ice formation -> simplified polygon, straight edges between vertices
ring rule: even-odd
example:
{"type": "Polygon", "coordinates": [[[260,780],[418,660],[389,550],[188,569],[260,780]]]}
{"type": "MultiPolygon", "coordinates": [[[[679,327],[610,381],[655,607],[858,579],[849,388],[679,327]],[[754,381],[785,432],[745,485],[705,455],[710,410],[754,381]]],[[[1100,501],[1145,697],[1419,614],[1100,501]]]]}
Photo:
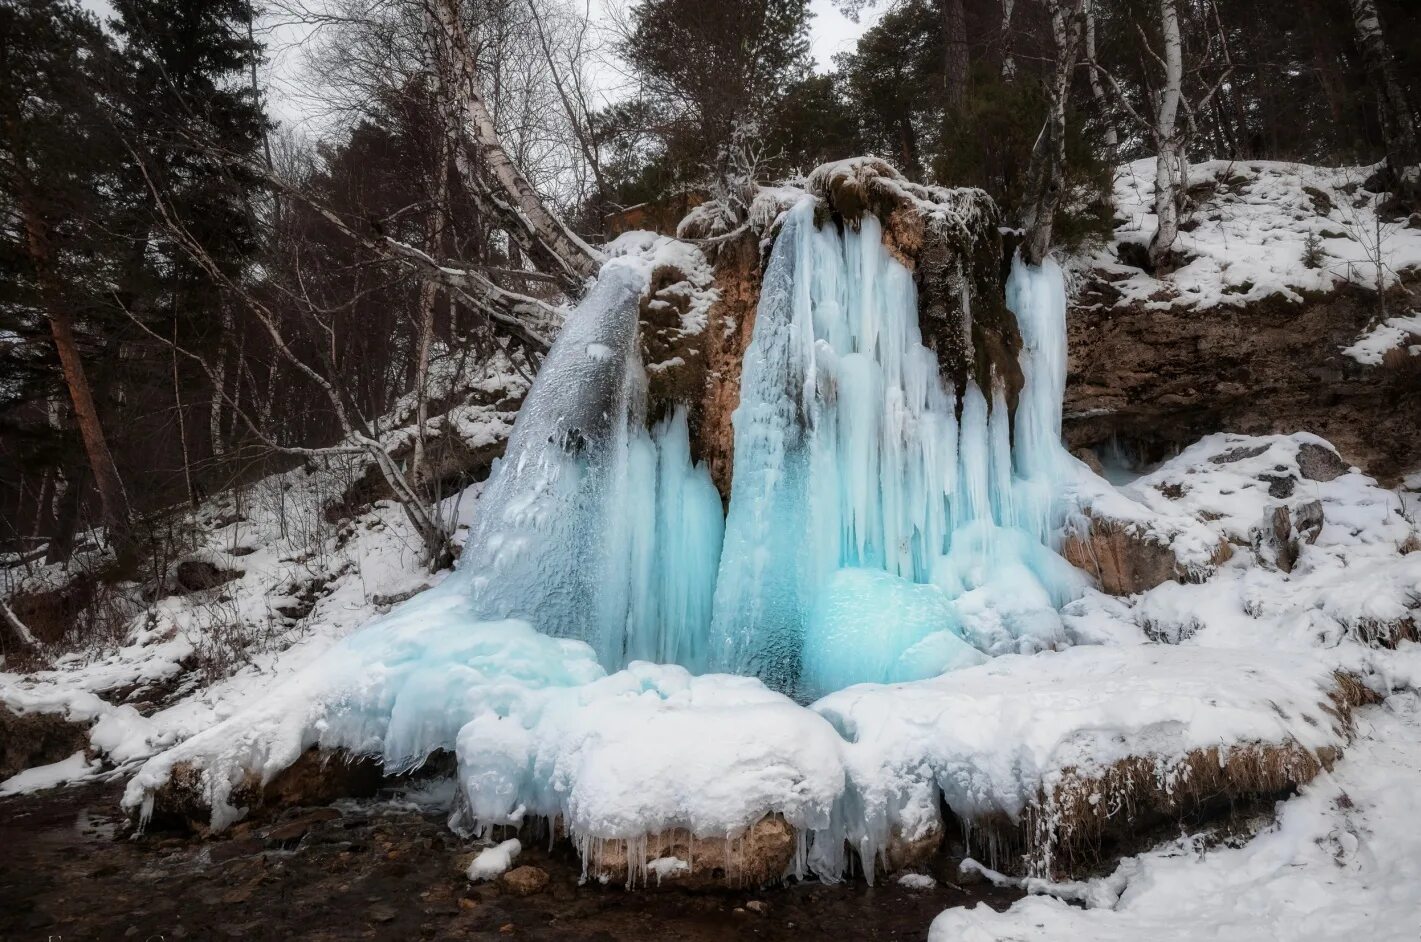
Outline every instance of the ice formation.
{"type": "Polygon", "coordinates": [[[449,577],[343,641],[259,704],[150,761],[128,786],[126,805],[146,809],[179,763],[201,768],[215,827],[240,818],[233,797],[254,772],[267,782],[312,746],[380,757],[388,772],[411,768],[439,749],[456,753],[460,799],[455,824],[476,832],[533,818],[559,819],[574,840],[641,840],[669,827],[733,837],[769,811],[783,815],[801,837],[792,871],[836,878],[849,871],[848,839],[870,869],[893,829],[905,834],[936,821],[936,782],[919,777],[890,796],[862,780],[847,711],[827,713],[796,704],[851,687],[965,675],[994,655],[1038,651],[1063,639],[1058,608],[1078,592],[1081,576],[1051,551],[1068,479],[1079,467],[1058,443],[1064,366],[1064,288],[1056,267],[1014,266],[1007,297],[1021,328],[1024,384],[1013,419],[1001,384],[967,384],[960,403],[921,338],[913,276],[883,248],[880,223],[867,215],[858,228],[815,225],[816,200],[806,197],[786,214],[768,266],[735,416],[735,468],[728,516],[707,470],[692,461],[684,409],[649,424],[637,324],[649,268],[644,258],[614,257],[566,323],[526,399],[507,449],[484,490],[463,556],[449,577]]]}
{"type": "Polygon", "coordinates": [[[1026,381],[1013,426],[1001,386],[986,391],[969,382],[961,404],[940,377],[936,354],[922,343],[912,273],[888,254],[877,218],[867,215],[857,229],[815,225],[815,202],[805,200],[788,213],[767,270],[735,415],[735,464],[711,636],[711,663],[716,669],[759,676],[772,686],[811,697],[857,682],[909,680],[978,661],[968,640],[988,653],[1038,649],[1056,640],[1060,627],[1053,611],[1077,592],[1079,576],[1049,549],[1071,460],[1059,442],[1065,354],[1064,292],[1058,268],[1015,265],[1007,296],[1023,334],[1022,366],[1026,381]],[[952,601],[960,600],[971,618],[963,620],[952,601]]]}
{"type": "Polygon", "coordinates": [[[456,577],[480,619],[523,618],[545,634],[587,641],[608,671],[639,659],[759,677],[772,687],[807,700],[851,684],[918,679],[982,661],[983,655],[1041,649],[1060,637],[1057,609],[1077,592],[1078,576],[1050,548],[1070,459],[1059,444],[1064,368],[1064,293],[1058,269],[1015,266],[1006,299],[1021,325],[1024,384],[1013,422],[1001,384],[985,390],[969,382],[961,403],[940,376],[937,355],[922,343],[913,275],[883,245],[880,222],[870,214],[855,228],[816,224],[816,201],[806,197],[787,213],[767,270],[735,415],[735,463],[728,519],[707,470],[691,461],[686,413],[679,408],[647,431],[645,377],[638,351],[638,299],[646,284],[635,265],[613,261],[564,328],[526,402],[504,458],[494,472],[456,577]]]}
{"type": "Polygon", "coordinates": [[[647,281],[639,267],[619,258],[605,266],[595,288],[568,319],[523,406],[503,459],[496,465],[455,575],[448,581],[471,598],[475,617],[487,620],[521,617],[546,634],[587,641],[610,670],[638,658],[701,668],[722,531],[721,501],[706,469],[691,462],[686,415],[679,409],[649,432],[646,427],[646,379],[638,348],[638,303],[647,281]]]}

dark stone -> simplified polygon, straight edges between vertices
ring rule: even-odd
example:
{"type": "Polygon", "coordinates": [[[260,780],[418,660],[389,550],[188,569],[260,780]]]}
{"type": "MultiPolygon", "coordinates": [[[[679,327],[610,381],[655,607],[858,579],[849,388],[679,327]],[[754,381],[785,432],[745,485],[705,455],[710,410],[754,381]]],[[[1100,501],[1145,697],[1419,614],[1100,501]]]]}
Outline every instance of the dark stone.
{"type": "Polygon", "coordinates": [[[1269,446],[1264,444],[1255,446],[1241,446],[1213,456],[1209,459],[1211,463],[1218,464],[1234,463],[1238,461],[1258,456],[1267,450],[1269,446]]]}
{"type": "Polygon", "coordinates": [[[174,580],[181,589],[191,592],[211,589],[242,576],[245,571],[223,569],[206,560],[185,560],[177,565],[174,575],[174,580]]]}
{"type": "Polygon", "coordinates": [[[1268,492],[1271,497],[1279,499],[1290,497],[1294,491],[1297,481],[1292,475],[1260,475],[1260,480],[1269,484],[1268,492]]]}
{"type": "Polygon", "coordinates": [[[1335,451],[1322,445],[1311,443],[1304,443],[1299,446],[1297,455],[1298,465],[1303,477],[1308,480],[1323,482],[1330,481],[1348,472],[1348,466],[1335,451]]]}

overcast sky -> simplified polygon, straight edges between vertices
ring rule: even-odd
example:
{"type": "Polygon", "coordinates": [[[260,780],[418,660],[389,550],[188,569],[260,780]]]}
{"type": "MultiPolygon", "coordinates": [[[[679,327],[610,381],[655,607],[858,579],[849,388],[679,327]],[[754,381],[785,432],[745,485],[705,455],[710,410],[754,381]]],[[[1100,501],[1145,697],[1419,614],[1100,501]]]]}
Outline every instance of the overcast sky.
{"type": "MultiPolygon", "coordinates": [[[[322,122],[320,102],[303,95],[301,39],[307,34],[305,30],[288,26],[268,26],[259,37],[266,46],[266,76],[269,113],[274,119],[299,131],[318,132],[322,122]]],[[[851,51],[857,38],[881,16],[884,3],[873,2],[856,23],[843,16],[834,5],[833,0],[811,0],[811,45],[818,72],[828,71],[835,53],[851,51]]],[[[109,0],[79,0],[82,6],[104,19],[114,15],[109,0]]],[[[608,3],[624,3],[628,0],[594,0],[594,10],[608,3]]]]}

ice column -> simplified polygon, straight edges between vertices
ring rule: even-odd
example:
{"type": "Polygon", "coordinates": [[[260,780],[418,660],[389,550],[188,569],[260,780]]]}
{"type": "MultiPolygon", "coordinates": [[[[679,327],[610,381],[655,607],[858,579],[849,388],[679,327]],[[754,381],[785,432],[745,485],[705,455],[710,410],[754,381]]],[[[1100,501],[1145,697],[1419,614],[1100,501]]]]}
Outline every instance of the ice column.
{"type": "Polygon", "coordinates": [[[604,267],[593,290],[568,317],[521,409],[505,455],[495,466],[452,582],[468,594],[476,617],[489,620],[520,617],[545,634],[587,641],[610,670],[636,657],[702,668],[722,529],[721,501],[705,467],[691,464],[686,417],[679,410],[649,433],[646,429],[646,380],[638,349],[638,306],[647,278],[635,265],[612,261],[604,267]]]}
{"type": "Polygon", "coordinates": [[[986,653],[1036,648],[1052,642],[1060,627],[1054,608],[1076,591],[1075,572],[1051,551],[1061,464],[1060,400],[1064,378],[1064,301],[1058,269],[1015,268],[1008,298],[1022,325],[1026,383],[1013,427],[1003,388],[967,385],[961,404],[941,380],[936,355],[922,344],[913,276],[884,249],[879,220],[865,215],[858,229],[814,225],[814,200],[804,200],[788,214],[773,251],[742,376],[741,401],[735,415],[735,467],[710,639],[711,667],[760,676],[773,686],[808,698],[854,682],[908,680],[976,662],[986,653]]]}

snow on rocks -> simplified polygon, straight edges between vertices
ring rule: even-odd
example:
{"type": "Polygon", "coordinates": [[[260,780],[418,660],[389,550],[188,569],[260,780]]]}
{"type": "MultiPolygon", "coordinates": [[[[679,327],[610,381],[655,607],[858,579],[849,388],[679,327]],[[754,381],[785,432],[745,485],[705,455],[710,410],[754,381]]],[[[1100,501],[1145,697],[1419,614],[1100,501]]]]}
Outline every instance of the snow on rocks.
{"type": "Polygon", "coordinates": [[[1417,553],[1417,530],[1400,497],[1344,463],[1325,440],[1306,433],[1268,436],[1213,435],[1123,489],[1126,494],[1154,511],[1186,514],[1241,550],[1204,585],[1163,585],[1138,600],[1134,618],[1151,636],[1175,641],[1202,631],[1228,643],[1267,635],[1293,647],[1334,646],[1344,638],[1391,645],[1421,632],[1421,553],[1417,553]]]}
{"type": "MultiPolygon", "coordinates": [[[[1199,308],[1242,306],[1276,295],[1299,302],[1307,292],[1322,292],[1349,283],[1371,288],[1377,283],[1378,260],[1386,283],[1394,283],[1398,272],[1421,266],[1421,230],[1390,221],[1383,206],[1388,194],[1369,191],[1365,186],[1375,167],[1325,168],[1285,162],[1209,160],[1190,165],[1191,192],[1197,203],[1173,246],[1182,263],[1174,271],[1152,275],[1126,262],[1130,251],[1108,246],[1081,261],[1112,283],[1120,305],[1199,308]],[[1314,268],[1304,263],[1311,243],[1315,248],[1314,268]]],[[[1153,212],[1155,162],[1152,156],[1120,166],[1113,189],[1116,217],[1115,246],[1134,246],[1138,255],[1155,233],[1158,222],[1153,212]]]]}
{"type": "Polygon", "coordinates": [[[496,878],[511,868],[513,862],[522,851],[522,844],[518,839],[513,838],[480,851],[470,863],[466,872],[468,879],[475,882],[487,881],[496,878]]]}
{"type": "Polygon", "coordinates": [[[1317,778],[1280,807],[1278,820],[1244,843],[1218,845],[1192,834],[1121,862],[1114,873],[1090,881],[1070,896],[1083,902],[1084,908],[1050,896],[1030,896],[998,914],[985,905],[947,910],[931,925],[930,942],[984,942],[1025,939],[1115,942],[1209,938],[1223,942],[1252,942],[1263,939],[1333,942],[1365,926],[1368,938],[1396,942],[1414,939],[1421,916],[1421,900],[1414,890],[1421,877],[1421,831],[1411,825],[1421,816],[1421,698],[1412,690],[1356,712],[1359,737],[1329,775],[1317,778]]]}
{"type": "Polygon", "coordinates": [[[73,783],[91,778],[102,769],[102,763],[89,757],[81,750],[58,762],[26,769],[0,782],[0,797],[21,794],[73,783]]]}
{"type": "Polygon", "coordinates": [[[1107,810],[1127,801],[1134,807],[1172,807],[1193,797],[1191,788],[1202,787],[1239,795],[1270,792],[1311,778],[1339,752],[1346,740],[1345,704],[1331,665],[1321,658],[1142,644],[1134,647],[1081,646],[1057,653],[999,657],[982,666],[911,684],[856,686],[825,697],[811,707],[843,734],[849,780],[844,807],[854,809],[847,836],[866,864],[882,853],[895,830],[910,835],[938,827],[938,796],[968,828],[969,851],[984,851],[992,865],[1017,868],[1011,851],[1024,848],[1030,868],[1049,874],[1056,855],[1098,836],[1107,810]]]}
{"type": "Polygon", "coordinates": [[[1353,344],[1343,349],[1345,355],[1364,365],[1375,366],[1384,364],[1389,357],[1421,356],[1421,312],[1388,318],[1365,333],[1353,344]]]}

